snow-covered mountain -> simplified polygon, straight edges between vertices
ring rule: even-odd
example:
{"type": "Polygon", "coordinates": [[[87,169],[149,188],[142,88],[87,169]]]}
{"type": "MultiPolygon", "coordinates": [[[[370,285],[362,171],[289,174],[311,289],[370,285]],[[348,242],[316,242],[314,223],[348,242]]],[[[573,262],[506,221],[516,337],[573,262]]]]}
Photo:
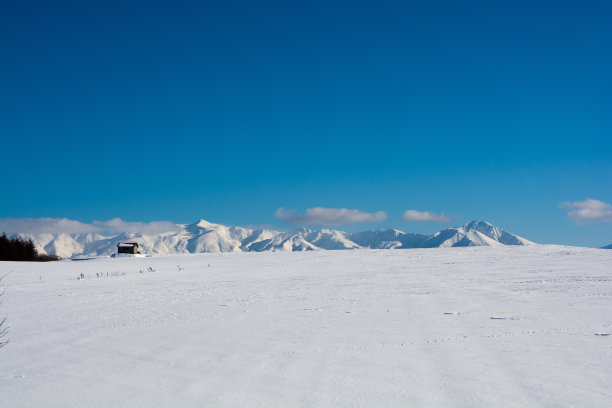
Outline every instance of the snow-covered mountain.
{"type": "Polygon", "coordinates": [[[223,252],[337,250],[366,248],[389,249],[475,246],[522,245],[533,245],[530,241],[500,229],[484,221],[472,221],[460,227],[448,228],[429,236],[420,234],[407,233],[394,229],[371,231],[349,234],[341,231],[329,229],[314,230],[302,228],[289,232],[281,232],[265,229],[253,229],[238,227],[230,227],[201,220],[195,223],[178,225],[176,230],[157,234],[123,233],[111,236],[90,233],[86,234],[18,234],[23,238],[32,240],[39,253],[55,254],[63,258],[101,256],[117,253],[116,245],[120,242],[138,242],[142,252],[152,254],[223,252]]]}
{"type": "Polygon", "coordinates": [[[357,233],[350,235],[351,240],[362,247],[386,249],[405,248],[414,248],[422,246],[422,243],[426,240],[428,236],[420,234],[411,233],[407,233],[394,229],[388,229],[386,230],[369,231],[357,233]]]}
{"type": "Polygon", "coordinates": [[[422,247],[454,247],[477,246],[521,245],[533,245],[534,243],[518,236],[498,228],[485,221],[472,221],[462,226],[445,229],[428,237],[424,242],[422,247]]]}

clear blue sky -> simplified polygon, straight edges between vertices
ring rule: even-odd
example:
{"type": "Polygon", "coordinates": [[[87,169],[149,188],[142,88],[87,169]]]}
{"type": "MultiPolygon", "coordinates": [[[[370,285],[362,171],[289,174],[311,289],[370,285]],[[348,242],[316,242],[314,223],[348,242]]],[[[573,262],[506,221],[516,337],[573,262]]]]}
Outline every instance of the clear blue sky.
{"type": "Polygon", "coordinates": [[[608,1],[506,1],[348,2],[119,1],[30,2],[4,2],[0,14],[0,172],[0,217],[63,217],[87,222],[118,217],[130,221],[170,220],[187,224],[200,218],[231,225],[284,224],[273,215],[280,206],[302,212],[313,206],[387,212],[387,221],[342,225],[336,227],[349,231],[391,227],[413,232],[430,232],[480,218],[537,242],[597,246],[612,243],[612,223],[594,220],[578,226],[559,203],[591,199],[612,203],[612,3],[608,1]],[[449,222],[405,222],[400,216],[407,209],[447,214],[449,222]]]}

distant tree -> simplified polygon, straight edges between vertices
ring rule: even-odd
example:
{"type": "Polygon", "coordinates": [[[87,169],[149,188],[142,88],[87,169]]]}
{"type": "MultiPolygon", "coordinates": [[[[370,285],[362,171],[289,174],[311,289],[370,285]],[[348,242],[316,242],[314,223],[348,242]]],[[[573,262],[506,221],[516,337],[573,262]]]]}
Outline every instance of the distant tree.
{"type": "Polygon", "coordinates": [[[10,256],[9,254],[9,250],[10,244],[8,239],[5,233],[3,233],[0,237],[0,260],[8,260],[10,256]]]}
{"type": "Polygon", "coordinates": [[[24,252],[26,259],[37,259],[39,256],[38,252],[37,252],[33,243],[31,239],[30,239],[25,243],[24,248],[24,252]]]}
{"type": "Polygon", "coordinates": [[[58,256],[54,255],[39,254],[36,249],[31,239],[25,240],[19,237],[9,239],[4,232],[0,237],[0,261],[38,261],[40,262],[57,260],[61,259],[58,256]]]}

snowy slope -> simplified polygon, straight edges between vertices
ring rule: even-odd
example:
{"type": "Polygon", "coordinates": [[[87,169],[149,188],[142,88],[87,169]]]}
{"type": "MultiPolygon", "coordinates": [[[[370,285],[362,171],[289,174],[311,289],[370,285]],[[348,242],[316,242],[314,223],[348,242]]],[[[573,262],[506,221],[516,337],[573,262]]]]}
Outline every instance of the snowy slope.
{"type": "Polygon", "coordinates": [[[138,242],[142,252],[152,254],[198,253],[221,252],[239,252],[333,250],[368,248],[377,249],[464,246],[531,245],[532,242],[502,230],[484,221],[474,221],[460,227],[446,229],[430,236],[408,233],[393,229],[348,234],[344,232],[330,229],[314,230],[303,228],[288,232],[281,232],[269,230],[257,230],[239,227],[231,227],[200,220],[194,224],[177,225],[177,230],[156,234],[124,233],[114,236],[104,236],[96,234],[55,234],[21,235],[26,238],[32,238],[38,252],[58,255],[65,258],[80,256],[107,256],[115,253],[117,242],[138,242]]]}
{"type": "Polygon", "coordinates": [[[71,257],[74,254],[78,254],[83,252],[84,246],[69,235],[65,233],[59,234],[53,239],[47,243],[44,247],[44,252],[48,254],[55,254],[63,258],[71,257]]]}
{"type": "Polygon", "coordinates": [[[243,239],[250,235],[250,231],[242,228],[228,227],[222,225],[210,223],[204,220],[201,220],[196,223],[186,226],[185,230],[190,237],[185,248],[187,252],[191,253],[214,252],[240,252],[243,239]]]}
{"type": "Polygon", "coordinates": [[[8,317],[10,344],[0,350],[1,407],[283,407],[608,407],[612,397],[612,274],[612,251],[556,246],[501,246],[485,247],[355,251],[201,254],[33,263],[0,262],[0,274],[5,275],[6,292],[0,314],[8,317]]]}
{"type": "Polygon", "coordinates": [[[421,246],[427,237],[426,235],[409,233],[408,234],[395,229],[386,229],[388,230],[369,231],[352,234],[349,237],[352,241],[361,246],[376,249],[412,248],[416,248],[421,246]]]}
{"type": "Polygon", "coordinates": [[[454,247],[477,246],[521,245],[533,245],[533,242],[527,240],[498,228],[485,221],[472,221],[460,227],[448,228],[441,231],[429,237],[423,242],[422,247],[454,247]]]}

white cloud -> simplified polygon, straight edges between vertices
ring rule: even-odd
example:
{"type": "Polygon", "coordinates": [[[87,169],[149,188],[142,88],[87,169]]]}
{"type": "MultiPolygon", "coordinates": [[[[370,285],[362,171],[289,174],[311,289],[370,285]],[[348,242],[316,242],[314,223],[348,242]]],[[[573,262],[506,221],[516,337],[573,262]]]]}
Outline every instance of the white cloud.
{"type": "Polygon", "coordinates": [[[127,222],[117,218],[106,221],[95,221],[90,224],[64,218],[5,218],[0,220],[0,233],[5,232],[8,234],[20,233],[25,234],[56,233],[66,233],[70,234],[96,232],[99,233],[110,233],[133,232],[148,234],[178,230],[178,226],[172,222],[162,221],[156,221],[148,223],[136,222],[127,222]]]}
{"type": "Polygon", "coordinates": [[[90,224],[64,218],[5,218],[0,220],[0,232],[6,232],[7,234],[16,233],[30,234],[45,233],[79,233],[96,232],[98,228],[90,224]]]}
{"type": "Polygon", "coordinates": [[[168,221],[155,221],[147,223],[139,222],[130,222],[124,221],[119,218],[115,218],[105,221],[93,221],[94,225],[105,231],[118,233],[123,232],[130,232],[146,234],[152,234],[172,231],[176,231],[180,228],[175,224],[168,221]]]}
{"type": "Polygon", "coordinates": [[[384,211],[379,211],[372,213],[354,209],[350,209],[340,208],[342,209],[317,207],[308,209],[303,214],[296,214],[297,210],[289,210],[282,207],[276,211],[275,216],[284,220],[285,224],[298,225],[316,225],[329,226],[362,222],[372,222],[383,221],[387,219],[387,215],[384,211]]]}
{"type": "Polygon", "coordinates": [[[284,207],[280,207],[280,208],[276,210],[275,215],[276,218],[284,219],[292,217],[293,215],[297,210],[295,210],[285,209],[284,207]]]}
{"type": "Polygon", "coordinates": [[[571,202],[565,202],[560,205],[563,207],[571,210],[567,213],[576,223],[581,224],[590,221],[612,221],[612,205],[599,200],[591,199],[587,199],[583,201],[571,202]]]}
{"type": "Polygon", "coordinates": [[[446,222],[450,221],[450,217],[444,215],[444,213],[438,214],[426,211],[408,210],[402,214],[403,220],[410,222],[422,222],[427,221],[442,222],[446,222]]]}

